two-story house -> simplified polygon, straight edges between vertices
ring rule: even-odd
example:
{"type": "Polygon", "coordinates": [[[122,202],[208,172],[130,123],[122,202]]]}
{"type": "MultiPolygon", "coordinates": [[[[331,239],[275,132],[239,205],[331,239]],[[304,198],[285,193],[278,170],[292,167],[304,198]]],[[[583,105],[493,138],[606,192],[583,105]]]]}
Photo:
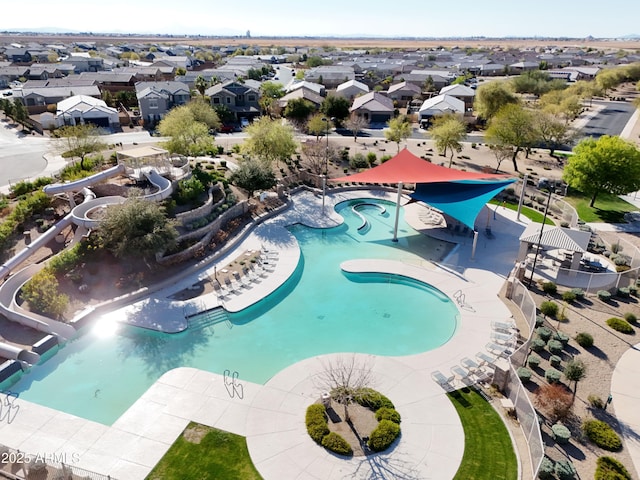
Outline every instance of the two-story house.
{"type": "Polygon", "coordinates": [[[104,61],[102,57],[93,57],[88,53],[76,52],[78,53],[73,53],[67,58],[63,62],[74,65],[76,73],[85,72],[95,72],[104,70],[104,61]]]}
{"type": "Polygon", "coordinates": [[[260,107],[259,103],[260,91],[252,87],[236,81],[232,81],[221,84],[214,85],[205,91],[205,95],[209,96],[212,107],[225,106],[234,114],[235,119],[239,122],[243,119],[250,121],[260,115],[260,107]]]}
{"type": "Polygon", "coordinates": [[[163,82],[138,82],[135,86],[141,116],[146,126],[151,127],[155,126],[173,107],[185,104],[191,100],[190,91],[188,86],[182,82],[174,81],[167,81],[163,82]]]}

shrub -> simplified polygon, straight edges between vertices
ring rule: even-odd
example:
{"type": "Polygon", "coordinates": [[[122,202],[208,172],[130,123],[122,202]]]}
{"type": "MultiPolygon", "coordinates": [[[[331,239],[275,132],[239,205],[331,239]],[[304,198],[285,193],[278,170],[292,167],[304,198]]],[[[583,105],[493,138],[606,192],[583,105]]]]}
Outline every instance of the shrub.
{"type": "Polygon", "coordinates": [[[566,418],[571,409],[573,402],[573,395],[563,385],[557,384],[549,384],[540,386],[535,393],[536,402],[546,416],[548,416],[551,422],[555,422],[566,418]]]}
{"type": "Polygon", "coordinates": [[[321,442],[322,446],[331,451],[338,454],[343,455],[352,455],[353,451],[351,447],[347,441],[343,437],[338,434],[334,432],[330,432],[322,438],[321,442]]]}
{"type": "Polygon", "coordinates": [[[543,457],[539,470],[538,474],[538,478],[542,480],[550,480],[554,478],[554,474],[555,470],[553,461],[547,457],[543,457]]]}
{"type": "Polygon", "coordinates": [[[539,367],[541,361],[540,357],[533,355],[528,358],[528,362],[527,362],[530,368],[535,368],[539,367]]]}
{"type": "Polygon", "coordinates": [[[568,443],[571,437],[571,433],[567,427],[561,423],[556,423],[551,427],[552,435],[555,441],[559,444],[564,444],[568,443]]]}
{"type": "Polygon", "coordinates": [[[564,293],[563,291],[562,298],[563,300],[569,303],[571,303],[575,301],[577,297],[575,293],[572,291],[565,291],[564,293]]]}
{"type": "Polygon", "coordinates": [[[536,338],[531,341],[530,347],[532,351],[536,352],[540,352],[544,349],[546,345],[545,341],[539,338],[536,338]]]}
{"type": "Polygon", "coordinates": [[[56,318],[60,318],[66,310],[69,302],[69,298],[58,290],[59,285],[55,276],[48,269],[43,269],[36,273],[22,288],[22,295],[32,309],[40,313],[47,315],[51,315],[56,318]]]}
{"type": "Polygon", "coordinates": [[[325,407],[321,404],[313,404],[307,408],[305,421],[308,432],[310,436],[316,443],[321,444],[325,435],[329,434],[329,429],[327,424],[327,420],[325,412],[325,407]]]}
{"type": "Polygon", "coordinates": [[[587,399],[590,405],[594,408],[600,409],[604,408],[604,402],[598,395],[590,394],[587,399]]]}
{"type": "Polygon", "coordinates": [[[550,339],[553,333],[553,332],[550,328],[546,327],[540,327],[536,329],[536,333],[538,334],[539,338],[546,342],[550,339]]]}
{"type": "Polygon", "coordinates": [[[628,312],[623,315],[624,320],[625,320],[630,323],[635,323],[637,322],[637,318],[636,315],[630,312],[628,312]]]}
{"type": "Polygon", "coordinates": [[[575,339],[578,344],[584,348],[588,348],[593,346],[594,342],[593,336],[590,334],[586,332],[579,332],[575,338],[575,339]]]}
{"type": "Polygon", "coordinates": [[[556,294],[557,292],[557,285],[553,282],[543,282],[542,286],[542,290],[546,293],[552,295],[556,294]]]}
{"type": "Polygon", "coordinates": [[[541,313],[546,316],[551,317],[555,317],[558,312],[558,306],[555,302],[549,301],[545,301],[541,303],[540,308],[541,313]]]}
{"type": "Polygon", "coordinates": [[[550,363],[552,367],[557,368],[560,366],[561,362],[561,357],[560,357],[556,355],[552,355],[549,360],[550,363]]]}
{"type": "Polygon", "coordinates": [[[398,424],[401,422],[401,418],[400,413],[393,409],[387,407],[383,407],[378,409],[375,414],[375,418],[379,421],[386,419],[398,424]]]}
{"type": "Polygon", "coordinates": [[[625,320],[616,317],[612,317],[606,321],[607,325],[619,332],[626,334],[630,334],[634,333],[633,327],[625,320]]]}
{"type": "Polygon", "coordinates": [[[622,287],[617,290],[617,295],[622,298],[629,298],[630,296],[630,291],[628,287],[622,287]]]}
{"type": "Polygon", "coordinates": [[[576,296],[574,297],[578,300],[580,300],[584,298],[584,290],[580,288],[574,288],[570,291],[576,296]]]}
{"type": "Polygon", "coordinates": [[[605,290],[599,290],[597,293],[598,298],[602,301],[609,301],[611,298],[611,293],[605,290]]]}
{"type": "Polygon", "coordinates": [[[531,378],[532,374],[531,370],[525,367],[519,367],[517,370],[517,374],[522,383],[528,382],[531,378]]]}
{"type": "Polygon", "coordinates": [[[369,166],[369,164],[365,156],[361,153],[356,153],[349,161],[349,166],[353,169],[357,170],[358,169],[365,168],[369,166]]]}
{"type": "Polygon", "coordinates": [[[632,476],[624,466],[623,464],[613,457],[605,456],[598,458],[596,472],[595,470],[594,480],[632,480],[632,476]]]}
{"type": "Polygon", "coordinates": [[[555,472],[558,480],[573,480],[577,472],[574,466],[571,461],[567,460],[561,460],[555,463],[555,472]]]}
{"type": "Polygon", "coordinates": [[[556,340],[550,340],[547,345],[547,347],[549,351],[552,355],[557,355],[561,353],[563,348],[563,347],[562,343],[556,340]]]}
{"type": "Polygon", "coordinates": [[[583,431],[589,440],[598,446],[606,450],[613,451],[619,451],[622,447],[622,443],[620,438],[616,432],[606,423],[602,421],[593,419],[584,422],[582,426],[583,431]]]}
{"type": "Polygon", "coordinates": [[[561,376],[561,372],[554,368],[550,368],[545,371],[545,378],[549,384],[552,384],[559,383],[561,376]]]}
{"type": "Polygon", "coordinates": [[[363,388],[359,390],[355,396],[356,401],[361,405],[374,411],[376,411],[384,407],[391,409],[395,408],[392,402],[385,396],[373,389],[369,388],[363,388]]]}
{"type": "Polygon", "coordinates": [[[562,343],[563,345],[564,346],[568,344],[569,339],[569,335],[563,332],[558,331],[553,335],[553,339],[558,341],[562,343]]]}
{"type": "Polygon", "coordinates": [[[369,448],[376,452],[386,450],[396,439],[400,432],[400,427],[397,423],[384,419],[379,422],[377,427],[371,432],[368,444],[369,448]]]}
{"type": "Polygon", "coordinates": [[[368,152],[366,158],[367,162],[372,168],[375,164],[377,160],[377,156],[375,152],[368,152]]]}
{"type": "Polygon", "coordinates": [[[536,315],[535,327],[539,327],[543,325],[544,323],[544,317],[539,315],[536,315]]]}

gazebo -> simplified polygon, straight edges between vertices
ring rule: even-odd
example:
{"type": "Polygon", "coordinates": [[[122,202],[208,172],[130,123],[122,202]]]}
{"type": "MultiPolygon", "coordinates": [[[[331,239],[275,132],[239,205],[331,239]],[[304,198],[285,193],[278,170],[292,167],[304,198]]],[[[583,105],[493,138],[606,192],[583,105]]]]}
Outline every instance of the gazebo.
{"type": "Polygon", "coordinates": [[[409,195],[413,200],[426,203],[461,222],[473,230],[476,217],[487,202],[510,184],[516,182],[515,178],[505,175],[470,172],[439,166],[418,157],[405,148],[394,157],[378,166],[350,176],[329,179],[334,182],[389,183],[398,185],[398,193],[396,205],[396,215],[393,240],[397,241],[397,230],[402,189],[405,184],[416,184],[415,191],[409,195]]]}
{"type": "Polygon", "coordinates": [[[592,233],[583,231],[548,225],[544,226],[539,223],[530,223],[526,228],[519,238],[520,242],[520,246],[517,261],[520,262],[525,260],[532,245],[568,252],[565,256],[567,259],[569,270],[576,271],[579,269],[582,258],[588,247],[592,233]]]}

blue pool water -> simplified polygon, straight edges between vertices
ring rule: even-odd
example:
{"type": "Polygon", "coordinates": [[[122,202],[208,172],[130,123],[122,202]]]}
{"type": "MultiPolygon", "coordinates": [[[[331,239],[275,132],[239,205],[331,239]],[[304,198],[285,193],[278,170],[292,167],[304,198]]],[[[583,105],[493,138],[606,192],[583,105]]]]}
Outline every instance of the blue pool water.
{"type": "Polygon", "coordinates": [[[101,328],[94,328],[68,344],[56,355],[24,376],[10,389],[20,393],[20,398],[110,425],[165,372],[175,367],[188,366],[219,373],[226,369],[239,372],[240,378],[247,381],[263,383],[280,370],[302,359],[321,354],[347,351],[393,356],[415,354],[439,347],[451,338],[456,328],[457,309],[448,298],[428,285],[401,277],[382,274],[345,274],[339,267],[343,261],[356,258],[415,259],[410,252],[420,252],[423,258],[439,259],[450,246],[418,234],[401,219],[398,243],[391,242],[395,205],[388,202],[375,201],[387,207],[384,215],[374,206],[361,206],[357,210],[368,222],[362,229],[362,218],[351,210],[356,200],[339,204],[336,209],[345,219],[345,224],[331,229],[313,229],[298,225],[289,228],[301,246],[301,261],[291,279],[270,296],[244,311],[229,316],[230,321],[202,327],[177,334],[165,334],[123,325],[108,334],[101,328]]]}

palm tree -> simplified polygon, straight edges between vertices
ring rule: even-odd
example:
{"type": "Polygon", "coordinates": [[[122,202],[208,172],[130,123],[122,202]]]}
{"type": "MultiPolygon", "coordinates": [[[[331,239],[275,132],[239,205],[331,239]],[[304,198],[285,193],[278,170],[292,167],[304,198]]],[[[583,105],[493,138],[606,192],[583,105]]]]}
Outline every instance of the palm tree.
{"type": "Polygon", "coordinates": [[[205,78],[202,75],[198,75],[195,80],[194,85],[195,87],[202,96],[204,99],[206,89],[208,88],[209,84],[205,78]]]}

